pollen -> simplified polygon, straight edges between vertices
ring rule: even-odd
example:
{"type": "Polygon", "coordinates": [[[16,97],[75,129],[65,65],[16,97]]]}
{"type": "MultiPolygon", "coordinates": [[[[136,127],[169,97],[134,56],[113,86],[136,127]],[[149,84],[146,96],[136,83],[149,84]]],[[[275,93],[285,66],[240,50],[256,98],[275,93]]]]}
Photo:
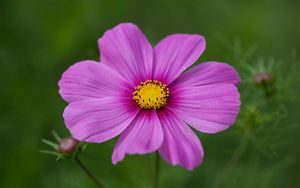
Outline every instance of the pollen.
{"type": "Polygon", "coordinates": [[[150,110],[148,109],[153,109],[157,110],[165,106],[167,102],[167,98],[169,97],[169,90],[166,85],[156,80],[148,80],[144,82],[141,82],[136,88],[135,86],[135,91],[132,93],[133,97],[137,104],[140,108],[150,110]]]}

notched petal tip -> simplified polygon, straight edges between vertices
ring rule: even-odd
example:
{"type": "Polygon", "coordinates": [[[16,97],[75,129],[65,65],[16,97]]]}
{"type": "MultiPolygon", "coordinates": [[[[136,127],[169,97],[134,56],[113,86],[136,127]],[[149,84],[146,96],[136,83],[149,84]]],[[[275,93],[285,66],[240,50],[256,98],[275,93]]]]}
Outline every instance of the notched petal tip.
{"type": "MultiPolygon", "coordinates": [[[[241,81],[241,79],[237,71],[234,67],[229,64],[222,62],[214,61],[211,61],[207,62],[204,63],[211,63],[216,65],[214,66],[219,66],[221,67],[223,71],[219,73],[221,74],[222,72],[228,76],[226,77],[231,77],[231,83],[235,85],[235,86],[239,86],[238,85],[241,81]]],[[[216,68],[217,70],[217,67],[216,68]]]]}
{"type": "Polygon", "coordinates": [[[112,97],[113,98],[109,98],[93,99],[87,100],[74,102],[68,105],[65,110],[63,115],[66,126],[69,130],[73,136],[75,138],[81,141],[97,143],[101,143],[113,138],[117,136],[126,129],[133,120],[138,113],[138,109],[134,106],[128,105],[117,99],[112,97]],[[120,105],[124,105],[120,109],[120,105]]]}
{"type": "Polygon", "coordinates": [[[188,170],[192,170],[198,166],[202,163],[204,154],[202,145],[199,139],[189,127],[172,111],[172,110],[168,109],[159,115],[160,119],[164,126],[162,126],[164,135],[164,140],[162,145],[159,150],[159,152],[163,159],[173,165],[177,165],[184,168],[188,170]]]}
{"type": "Polygon", "coordinates": [[[125,157],[125,153],[122,155],[118,153],[118,152],[114,150],[112,156],[112,163],[113,165],[117,165],[119,162],[123,161],[125,157]]]}
{"type": "Polygon", "coordinates": [[[116,71],[127,80],[136,85],[138,83],[147,79],[151,79],[153,59],[153,52],[152,47],[140,28],[132,23],[122,23],[106,31],[102,37],[98,39],[98,44],[100,52],[101,61],[105,64],[111,68],[116,71]]]}
{"type": "Polygon", "coordinates": [[[90,65],[94,65],[100,62],[98,62],[91,60],[82,60],[70,66],[63,72],[59,81],[58,82],[58,92],[61,97],[67,102],[69,103],[77,99],[74,98],[77,98],[75,92],[70,91],[74,88],[75,87],[73,87],[77,80],[79,80],[79,79],[75,77],[81,76],[78,73],[80,72],[78,71],[85,72],[84,68],[90,65]]]}
{"type": "Polygon", "coordinates": [[[154,49],[154,70],[153,75],[154,79],[160,80],[167,84],[169,84],[177,78],[182,72],[188,68],[194,63],[195,63],[205,50],[206,44],[205,38],[203,36],[195,34],[174,34],[166,37],[159,42],[154,49]]]}
{"type": "Polygon", "coordinates": [[[203,159],[204,155],[198,162],[191,165],[182,164],[178,162],[172,162],[166,161],[168,162],[173,166],[177,166],[186,170],[191,171],[192,171],[200,166],[203,162],[203,159]]]}
{"type": "MultiPolygon", "coordinates": [[[[115,25],[109,29],[106,30],[103,35],[105,35],[105,33],[107,33],[112,30],[115,29],[121,28],[124,27],[130,27],[139,28],[137,25],[131,22],[122,22],[124,23],[120,23],[116,25],[115,25]]],[[[101,40],[101,36],[98,40],[98,42],[100,38],[101,40]]]]}

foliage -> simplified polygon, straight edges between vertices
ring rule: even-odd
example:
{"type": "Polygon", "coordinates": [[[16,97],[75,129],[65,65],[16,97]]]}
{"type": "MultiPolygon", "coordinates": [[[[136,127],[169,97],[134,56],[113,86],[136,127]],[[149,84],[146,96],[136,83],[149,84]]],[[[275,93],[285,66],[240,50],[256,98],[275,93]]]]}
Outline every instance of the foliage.
{"type": "MultiPolygon", "coordinates": [[[[51,131],[56,130],[61,135],[69,135],[63,123],[62,112],[66,105],[58,95],[57,83],[63,71],[77,60],[98,58],[97,39],[104,31],[120,22],[129,21],[138,23],[153,44],[166,35],[172,33],[200,33],[206,37],[207,50],[197,63],[214,59],[228,63],[237,68],[242,80],[239,87],[242,102],[241,111],[234,126],[224,132],[212,135],[198,133],[205,150],[205,157],[203,165],[191,172],[162,163],[161,172],[161,187],[181,188],[186,187],[241,187],[248,188],[289,187],[293,188],[300,187],[300,151],[297,145],[300,141],[299,114],[299,75],[300,67],[297,55],[300,45],[299,2],[290,0],[234,1],[205,0],[201,1],[159,0],[150,1],[142,0],[119,1],[97,0],[76,0],[71,2],[63,0],[24,1],[18,0],[2,0],[0,4],[0,76],[1,91],[0,136],[1,156],[0,187],[11,188],[44,187],[42,188],[94,187],[93,183],[82,173],[72,160],[60,160],[55,163],[55,158],[37,152],[46,146],[40,142],[41,138],[52,139],[51,131]],[[255,74],[268,71],[274,78],[271,88],[271,95],[266,94],[266,88],[257,86],[254,81],[255,74]]],[[[111,165],[111,155],[115,140],[98,145],[91,143],[81,155],[81,159],[110,187],[149,187],[153,174],[154,155],[136,156],[129,156],[117,166],[111,165]]]]}

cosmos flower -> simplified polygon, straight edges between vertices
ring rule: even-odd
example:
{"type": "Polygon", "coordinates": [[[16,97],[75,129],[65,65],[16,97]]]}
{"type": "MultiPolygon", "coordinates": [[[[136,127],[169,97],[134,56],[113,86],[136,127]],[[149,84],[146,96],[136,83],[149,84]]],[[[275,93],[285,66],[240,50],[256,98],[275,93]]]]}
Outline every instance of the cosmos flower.
{"type": "Polygon", "coordinates": [[[191,127],[201,132],[208,133],[215,133],[225,130],[234,123],[240,107],[239,93],[237,88],[240,78],[234,68],[226,64],[218,62],[206,62],[195,66],[188,70],[204,51],[206,43],[204,37],[196,34],[174,34],[166,37],[153,48],[139,28],[135,25],[130,23],[122,23],[107,31],[98,41],[101,58],[100,62],[89,60],[78,62],[67,69],[59,82],[59,92],[63,99],[69,103],[63,114],[66,125],[73,137],[81,141],[101,143],[120,135],[112,155],[112,162],[115,164],[124,159],[126,154],[143,154],[158,151],[162,158],[173,165],[178,165],[190,170],[202,163],[204,154],[202,146],[198,138],[192,130],[191,127]]]}

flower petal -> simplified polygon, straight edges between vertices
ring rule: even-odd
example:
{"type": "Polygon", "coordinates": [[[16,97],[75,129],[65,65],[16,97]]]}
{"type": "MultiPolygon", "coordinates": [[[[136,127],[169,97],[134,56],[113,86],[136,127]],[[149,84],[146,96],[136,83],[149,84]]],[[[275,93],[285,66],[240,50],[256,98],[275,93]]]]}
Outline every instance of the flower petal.
{"type": "Polygon", "coordinates": [[[118,25],[110,30],[106,31],[102,38],[98,40],[101,56],[101,62],[102,62],[118,72],[121,75],[132,83],[136,86],[139,83],[146,80],[151,79],[153,55],[152,48],[150,44],[140,29],[136,25],[129,23],[124,23],[118,25]]]}
{"type": "Polygon", "coordinates": [[[202,132],[209,133],[215,133],[226,129],[235,122],[235,119],[239,111],[240,106],[239,93],[236,86],[232,84],[224,83],[222,84],[217,84],[207,85],[192,87],[182,87],[172,92],[172,95],[168,103],[169,107],[180,116],[183,120],[196,129],[202,132]]]}
{"type": "Polygon", "coordinates": [[[167,161],[173,165],[178,165],[187,169],[191,170],[201,164],[203,159],[204,154],[202,146],[199,139],[187,125],[174,113],[170,109],[165,109],[157,114],[158,115],[162,125],[164,137],[163,143],[159,150],[160,155],[167,161]]]}
{"type": "Polygon", "coordinates": [[[197,65],[184,73],[173,82],[170,87],[174,86],[175,87],[185,86],[190,87],[220,83],[230,83],[236,85],[240,82],[240,78],[237,72],[234,68],[227,64],[219,62],[207,62],[197,65]]]}
{"type": "Polygon", "coordinates": [[[59,82],[59,92],[64,100],[70,103],[76,101],[84,100],[94,98],[99,98],[111,96],[118,96],[126,94],[130,94],[131,90],[128,88],[131,88],[128,82],[123,79],[119,74],[115,72],[107,66],[102,63],[97,62],[89,60],[85,60],[77,63],[71,66],[64,72],[60,81],[59,82]]]}
{"type": "Polygon", "coordinates": [[[135,105],[134,103],[129,103],[126,98],[111,98],[107,98],[93,99],[73,102],[66,107],[63,116],[64,116],[65,124],[72,134],[73,137],[81,141],[91,142],[95,142],[100,143],[110,139],[120,134],[132,121],[138,113],[139,109],[135,105]]]}
{"type": "Polygon", "coordinates": [[[163,134],[161,126],[155,110],[148,111],[144,110],[139,113],[135,119],[125,130],[121,135],[115,147],[112,157],[113,165],[124,159],[126,153],[131,154],[143,154],[152,152],[159,149],[163,139],[163,134]]]}
{"type": "Polygon", "coordinates": [[[154,66],[153,79],[161,81],[167,84],[171,83],[174,80],[186,69],[189,67],[198,59],[205,49],[205,45],[206,45],[204,37],[199,35],[183,34],[175,34],[169,36],[164,39],[155,47],[154,52],[154,66]]]}

